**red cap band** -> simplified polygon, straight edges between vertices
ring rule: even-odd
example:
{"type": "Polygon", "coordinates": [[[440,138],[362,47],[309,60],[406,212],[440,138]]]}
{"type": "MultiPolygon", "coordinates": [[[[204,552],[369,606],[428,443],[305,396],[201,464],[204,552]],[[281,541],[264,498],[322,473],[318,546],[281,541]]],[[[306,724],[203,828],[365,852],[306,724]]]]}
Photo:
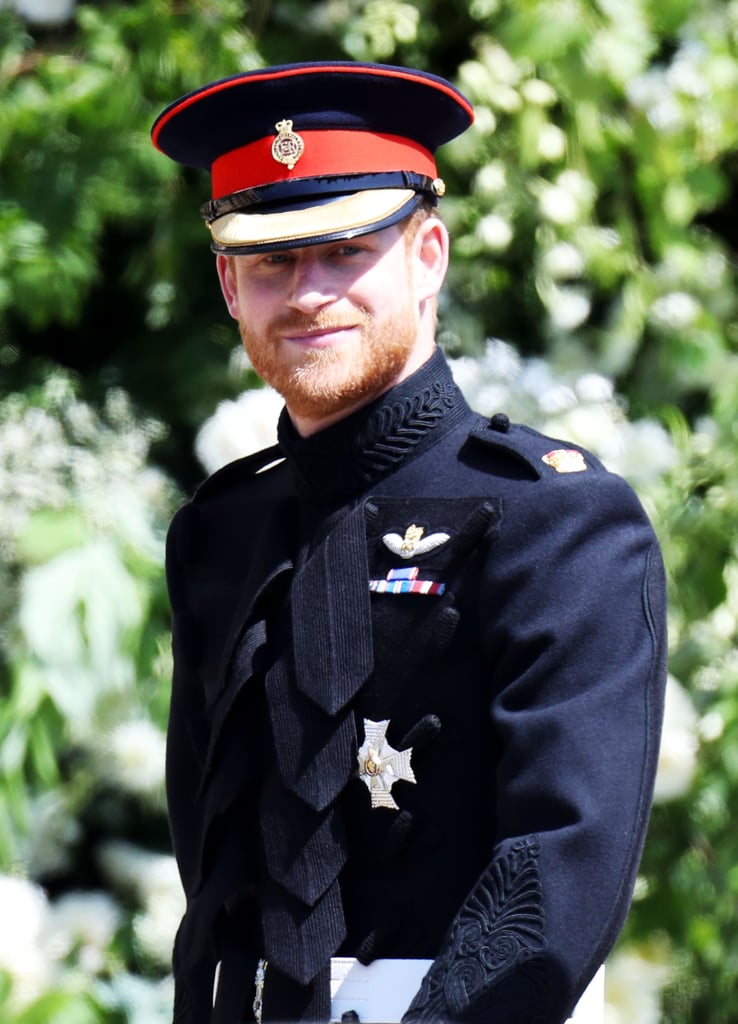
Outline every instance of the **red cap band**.
{"type": "Polygon", "coordinates": [[[439,176],[432,154],[416,142],[400,136],[353,130],[295,130],[304,143],[304,150],[291,170],[272,156],[272,146],[277,135],[266,137],[231,151],[216,159],[211,167],[212,183],[212,197],[217,199],[242,190],[291,179],[337,175],[383,173],[389,170],[411,171],[433,178],[439,176]]]}

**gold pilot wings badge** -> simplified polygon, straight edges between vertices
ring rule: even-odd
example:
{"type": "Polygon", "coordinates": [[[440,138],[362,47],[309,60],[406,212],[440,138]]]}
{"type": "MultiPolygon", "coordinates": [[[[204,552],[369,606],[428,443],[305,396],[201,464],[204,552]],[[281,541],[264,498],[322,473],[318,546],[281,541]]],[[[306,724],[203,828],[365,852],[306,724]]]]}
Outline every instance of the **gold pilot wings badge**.
{"type": "Polygon", "coordinates": [[[424,528],[411,524],[405,531],[404,537],[397,533],[389,533],[384,535],[382,539],[386,547],[394,554],[404,559],[415,557],[429,552],[449,541],[450,535],[443,532],[436,532],[424,537],[424,528]]]}
{"type": "Polygon", "coordinates": [[[416,780],[411,764],[412,747],[400,752],[396,750],[386,741],[386,733],[390,723],[389,719],[377,722],[364,718],[365,739],[358,752],[359,776],[369,789],[372,808],[384,807],[396,810],[400,809],[389,791],[397,780],[404,780],[415,784],[416,780]]]}

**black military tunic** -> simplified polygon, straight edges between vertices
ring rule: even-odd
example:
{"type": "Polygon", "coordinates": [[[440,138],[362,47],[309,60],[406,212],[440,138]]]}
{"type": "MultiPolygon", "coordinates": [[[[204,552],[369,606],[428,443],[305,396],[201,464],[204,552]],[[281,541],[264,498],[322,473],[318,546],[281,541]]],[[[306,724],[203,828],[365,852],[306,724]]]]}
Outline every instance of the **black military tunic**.
{"type": "Polygon", "coordinates": [[[626,915],[646,830],[659,743],[666,655],[663,567],[655,537],[632,490],[588,453],[497,417],[486,420],[469,410],[438,351],[423,368],[378,401],[310,438],[300,439],[283,413],[279,448],[232,464],[210,478],[174,519],[168,543],[168,576],[173,613],[175,666],[168,745],[168,793],[174,844],[188,900],[174,955],[177,1024],[235,1024],[251,1020],[257,960],[267,958],[263,1021],[329,1019],[328,971],[331,955],[434,959],[404,1021],[563,1022],[615,941],[626,915]],[[220,961],[218,997],[212,1012],[214,973],[220,961]]]}

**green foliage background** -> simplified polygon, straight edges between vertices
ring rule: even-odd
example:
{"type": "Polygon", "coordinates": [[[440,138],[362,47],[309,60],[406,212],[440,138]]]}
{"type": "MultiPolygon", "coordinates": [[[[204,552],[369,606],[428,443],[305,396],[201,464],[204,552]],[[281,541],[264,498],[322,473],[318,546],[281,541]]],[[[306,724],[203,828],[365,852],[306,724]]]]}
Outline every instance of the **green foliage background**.
{"type": "Polygon", "coordinates": [[[652,417],[669,430],[677,458],[643,494],[665,548],[671,596],[671,666],[696,712],[697,767],[687,791],[655,808],[638,894],[620,946],[670,970],[659,1009],[644,993],[636,1022],[730,1024],[738,981],[738,833],[732,823],[738,808],[738,448],[737,188],[738,4],[733,0],[409,0],[198,0],[79,3],[60,25],[29,22],[9,3],[0,6],[0,667],[1,871],[39,883],[53,905],[70,892],[113,891],[120,915],[97,968],[81,968],[82,935],[56,957],[57,972],[34,1002],[14,1000],[12,971],[0,991],[1,1018],[15,1024],[166,1020],[166,964],[137,931],[146,897],[105,869],[120,842],[165,857],[169,846],[160,786],[124,785],[106,770],[106,737],[127,722],[165,728],[168,680],[168,619],[162,579],[162,539],[170,513],[203,473],[192,454],[195,431],[221,402],[253,383],[230,370],[236,337],[223,309],[198,209],[208,183],[155,153],[148,136],[152,119],[171,99],[210,80],[267,63],[344,57],[416,65],[457,81],[478,109],[476,125],[440,155],[449,193],[442,208],[453,235],[453,266],[441,311],[441,341],[452,356],[483,357],[485,340],[497,337],[566,378],[592,370],[613,380],[628,418],[652,417]],[[39,836],[64,856],[42,858],[39,836]]]}

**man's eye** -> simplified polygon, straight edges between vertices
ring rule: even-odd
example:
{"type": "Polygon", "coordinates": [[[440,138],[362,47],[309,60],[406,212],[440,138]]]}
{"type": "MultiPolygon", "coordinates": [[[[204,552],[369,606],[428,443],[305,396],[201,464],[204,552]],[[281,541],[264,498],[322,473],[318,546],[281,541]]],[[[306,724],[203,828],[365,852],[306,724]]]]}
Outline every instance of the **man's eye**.
{"type": "Polygon", "coordinates": [[[287,263],[290,258],[288,254],[278,252],[276,253],[271,253],[265,257],[265,262],[271,265],[279,265],[287,263]]]}

